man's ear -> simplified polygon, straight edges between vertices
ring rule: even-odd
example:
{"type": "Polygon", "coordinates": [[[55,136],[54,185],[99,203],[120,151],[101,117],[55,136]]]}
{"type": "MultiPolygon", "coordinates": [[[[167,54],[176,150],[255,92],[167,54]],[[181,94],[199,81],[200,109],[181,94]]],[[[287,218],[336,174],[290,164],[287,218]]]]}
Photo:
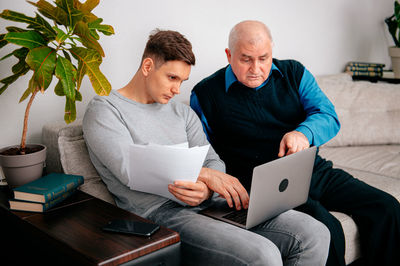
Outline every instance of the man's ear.
{"type": "Polygon", "coordinates": [[[225,51],[227,58],[227,59],[230,65],[231,61],[231,52],[229,48],[226,48],[225,51]]]}
{"type": "Polygon", "coordinates": [[[154,63],[153,59],[149,58],[145,58],[142,63],[141,70],[144,76],[148,76],[148,73],[149,75],[150,71],[152,71],[155,66],[154,67],[154,63]]]}

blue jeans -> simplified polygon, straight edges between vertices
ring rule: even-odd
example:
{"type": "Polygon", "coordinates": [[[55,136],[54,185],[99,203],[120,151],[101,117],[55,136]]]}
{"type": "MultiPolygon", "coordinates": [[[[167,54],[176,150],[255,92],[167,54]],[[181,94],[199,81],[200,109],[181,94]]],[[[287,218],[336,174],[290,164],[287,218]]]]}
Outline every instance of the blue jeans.
{"type": "Polygon", "coordinates": [[[276,217],[249,230],[243,229],[227,223],[215,220],[197,213],[208,204],[205,203],[197,207],[184,207],[170,200],[147,217],[157,223],[179,232],[181,239],[181,260],[183,265],[272,265],[304,265],[311,266],[325,265],[328,254],[330,239],[330,232],[323,224],[306,214],[292,210],[285,212],[276,217]]]}

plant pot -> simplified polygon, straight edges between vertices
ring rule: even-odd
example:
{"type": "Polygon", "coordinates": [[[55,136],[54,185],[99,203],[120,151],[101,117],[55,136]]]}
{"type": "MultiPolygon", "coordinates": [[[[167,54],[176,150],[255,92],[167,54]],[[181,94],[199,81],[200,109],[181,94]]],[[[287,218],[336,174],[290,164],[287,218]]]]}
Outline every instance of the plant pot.
{"type": "MultiPolygon", "coordinates": [[[[41,177],[43,172],[43,168],[45,163],[47,150],[46,146],[39,144],[29,144],[25,146],[30,148],[37,147],[43,147],[41,150],[33,153],[22,155],[4,155],[0,154],[0,165],[2,168],[7,182],[10,188],[14,188],[22,185],[37,179],[41,177]]],[[[19,147],[19,145],[15,145],[7,147],[1,149],[0,152],[4,151],[11,148],[19,147]]]]}
{"type": "Polygon", "coordinates": [[[398,47],[392,46],[394,47],[389,47],[389,55],[391,56],[392,66],[395,78],[400,78],[400,48],[398,47]]]}

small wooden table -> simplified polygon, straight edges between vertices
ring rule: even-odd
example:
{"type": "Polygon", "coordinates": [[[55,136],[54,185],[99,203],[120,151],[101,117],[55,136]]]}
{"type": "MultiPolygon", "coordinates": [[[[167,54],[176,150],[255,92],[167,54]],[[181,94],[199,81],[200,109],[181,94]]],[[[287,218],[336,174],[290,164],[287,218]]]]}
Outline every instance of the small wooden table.
{"type": "Polygon", "coordinates": [[[118,265],[124,263],[128,265],[144,265],[158,261],[163,265],[174,265],[179,264],[179,234],[167,228],[163,227],[150,237],[144,237],[104,232],[100,228],[112,219],[130,219],[140,221],[149,221],[106,202],[79,191],[55,208],[45,213],[22,212],[9,210],[8,201],[10,197],[10,190],[2,188],[0,192],[0,240],[0,262],[6,257],[16,263],[10,265],[16,265],[28,262],[32,264],[34,262],[58,265],[62,264],[97,265],[118,265]],[[157,259],[158,253],[162,258],[157,259]]]}

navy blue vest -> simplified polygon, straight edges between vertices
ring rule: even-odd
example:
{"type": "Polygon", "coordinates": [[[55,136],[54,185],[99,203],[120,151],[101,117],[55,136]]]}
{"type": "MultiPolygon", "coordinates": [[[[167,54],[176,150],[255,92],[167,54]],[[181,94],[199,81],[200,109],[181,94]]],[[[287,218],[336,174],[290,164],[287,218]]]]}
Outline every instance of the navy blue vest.
{"type": "Polygon", "coordinates": [[[225,73],[226,67],[218,71],[195,86],[194,89],[204,114],[212,131],[211,140],[214,148],[226,165],[226,172],[240,179],[246,189],[250,189],[252,172],[254,167],[277,158],[280,142],[284,134],[297,128],[299,124],[305,120],[306,114],[301,103],[298,90],[304,71],[304,66],[293,60],[280,60],[274,59],[273,62],[282,73],[273,70],[266,85],[256,91],[238,82],[233,83],[227,93],[225,89],[225,73]]]}

